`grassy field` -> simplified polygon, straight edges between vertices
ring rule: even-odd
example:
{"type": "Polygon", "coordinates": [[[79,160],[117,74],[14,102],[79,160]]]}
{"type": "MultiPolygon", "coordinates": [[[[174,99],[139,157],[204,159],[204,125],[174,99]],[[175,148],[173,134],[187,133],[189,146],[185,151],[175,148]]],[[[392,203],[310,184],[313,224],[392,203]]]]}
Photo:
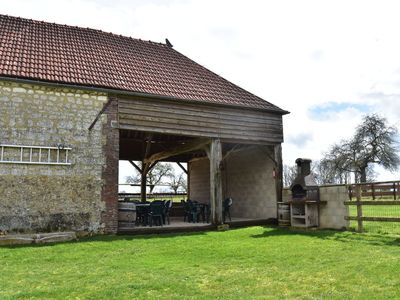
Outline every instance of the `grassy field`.
{"type": "MultiPolygon", "coordinates": [[[[381,206],[371,205],[362,205],[363,216],[370,217],[400,217],[400,205],[381,206]]],[[[363,227],[365,231],[374,233],[383,234],[396,234],[400,235],[400,222],[373,222],[363,221],[363,227]]],[[[355,205],[351,205],[349,208],[350,216],[357,216],[357,209],[355,205]]],[[[357,221],[351,221],[349,226],[353,229],[357,229],[357,221]]]]}
{"type": "MultiPolygon", "coordinates": [[[[148,196],[147,200],[149,201],[158,200],[173,200],[171,201],[176,202],[180,203],[182,199],[186,201],[187,197],[187,195],[150,195],[152,196],[148,196]]],[[[140,196],[136,196],[134,197],[129,197],[130,201],[140,201],[140,196]]]]}
{"type": "Polygon", "coordinates": [[[364,234],[328,231],[292,231],[287,229],[251,227],[223,232],[211,232],[191,234],[140,236],[109,236],[89,238],[77,242],[52,245],[0,248],[0,260],[2,268],[0,274],[0,299],[191,299],[331,299],[394,299],[400,297],[400,236],[364,234]]]}

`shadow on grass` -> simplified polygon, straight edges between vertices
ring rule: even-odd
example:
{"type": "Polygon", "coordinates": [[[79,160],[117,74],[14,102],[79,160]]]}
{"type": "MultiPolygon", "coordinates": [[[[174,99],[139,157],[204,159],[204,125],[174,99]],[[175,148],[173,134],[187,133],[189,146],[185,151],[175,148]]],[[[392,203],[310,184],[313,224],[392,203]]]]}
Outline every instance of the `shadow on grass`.
{"type": "MultiPolygon", "coordinates": [[[[319,230],[294,229],[288,228],[284,228],[273,226],[263,226],[264,232],[260,234],[249,235],[252,238],[267,238],[281,236],[303,236],[330,241],[338,241],[346,243],[360,243],[379,246],[400,246],[400,237],[381,234],[364,233],[362,234],[351,231],[319,230]]],[[[171,239],[198,236],[204,236],[212,232],[214,234],[223,234],[224,231],[209,230],[211,231],[184,232],[168,233],[161,233],[126,235],[99,235],[84,237],[74,241],[59,242],[42,244],[10,245],[6,245],[0,246],[0,248],[52,247],[63,244],[107,242],[141,240],[164,239],[171,239]]],[[[244,228],[234,228],[227,231],[230,232],[238,231],[244,228]]]]}
{"type": "Polygon", "coordinates": [[[54,242],[34,244],[8,245],[1,245],[0,248],[13,248],[46,247],[50,247],[60,245],[79,243],[107,242],[121,241],[142,240],[149,240],[154,239],[167,238],[171,239],[181,237],[199,236],[206,235],[209,231],[199,231],[195,232],[188,232],[166,233],[139,234],[131,235],[96,235],[83,237],[76,240],[60,242],[54,242]]]}
{"type": "Polygon", "coordinates": [[[348,243],[352,243],[356,242],[361,243],[380,246],[384,245],[391,246],[400,246],[400,237],[396,236],[386,235],[382,234],[362,233],[358,233],[351,231],[320,230],[293,229],[287,228],[269,227],[265,227],[266,230],[263,233],[251,236],[254,238],[265,238],[277,236],[305,236],[327,240],[338,241],[348,243]]]}

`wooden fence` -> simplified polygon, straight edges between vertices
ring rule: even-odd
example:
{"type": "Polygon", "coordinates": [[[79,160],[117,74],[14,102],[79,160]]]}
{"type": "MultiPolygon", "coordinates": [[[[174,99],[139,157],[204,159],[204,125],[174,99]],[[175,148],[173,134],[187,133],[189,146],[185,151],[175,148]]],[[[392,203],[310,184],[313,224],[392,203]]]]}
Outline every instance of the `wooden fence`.
{"type": "Polygon", "coordinates": [[[356,197],[356,191],[357,187],[361,187],[361,197],[365,197],[372,198],[372,200],[381,199],[390,199],[397,200],[400,196],[400,181],[391,181],[387,182],[380,182],[360,184],[353,184],[348,186],[349,196],[349,201],[356,197]]]}
{"type": "Polygon", "coordinates": [[[387,206],[400,205],[400,200],[398,200],[400,195],[400,181],[394,181],[392,182],[381,182],[349,185],[349,201],[344,202],[345,205],[355,205],[357,208],[357,216],[346,216],[345,220],[353,220],[357,221],[357,232],[363,232],[363,221],[382,222],[400,222],[400,217],[385,217],[367,216],[363,216],[363,206],[387,206]]]}

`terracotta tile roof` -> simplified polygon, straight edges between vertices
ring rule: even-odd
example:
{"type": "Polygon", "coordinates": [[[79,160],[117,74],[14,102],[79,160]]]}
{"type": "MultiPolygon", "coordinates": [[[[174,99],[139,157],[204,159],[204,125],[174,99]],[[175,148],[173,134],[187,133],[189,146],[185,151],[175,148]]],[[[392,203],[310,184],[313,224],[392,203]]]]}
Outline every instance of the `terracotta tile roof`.
{"type": "Polygon", "coordinates": [[[176,98],[184,100],[233,105],[263,109],[269,109],[284,113],[280,108],[250,93],[226,80],[196,63],[167,45],[108,33],[97,30],[37,21],[3,15],[0,15],[0,76],[7,77],[14,77],[44,81],[115,89],[176,98]]]}

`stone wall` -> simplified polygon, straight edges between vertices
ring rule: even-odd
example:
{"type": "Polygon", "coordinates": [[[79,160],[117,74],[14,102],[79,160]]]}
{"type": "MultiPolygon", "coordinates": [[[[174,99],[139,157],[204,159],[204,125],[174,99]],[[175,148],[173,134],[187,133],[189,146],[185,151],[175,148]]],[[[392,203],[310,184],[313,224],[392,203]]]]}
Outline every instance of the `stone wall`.
{"type": "Polygon", "coordinates": [[[104,181],[102,177],[105,160],[105,146],[107,142],[107,136],[103,129],[108,120],[104,114],[90,132],[88,128],[107,100],[107,96],[103,94],[70,89],[49,87],[38,85],[22,84],[0,81],[0,144],[35,146],[56,146],[60,144],[73,149],[69,152],[70,166],[17,164],[0,164],[0,231],[19,232],[69,230],[102,232],[106,226],[100,217],[105,210],[105,202],[100,198],[104,181]]]}
{"type": "MultiPolygon", "coordinates": [[[[223,187],[223,198],[232,197],[234,201],[231,210],[231,217],[251,219],[276,219],[277,215],[277,209],[275,183],[273,176],[273,163],[266,153],[272,154],[270,148],[262,146],[255,146],[250,148],[235,152],[229,155],[223,165],[222,175],[223,187]]],[[[194,160],[189,164],[190,170],[190,199],[202,202],[209,202],[210,196],[209,159],[194,160]]]]}

